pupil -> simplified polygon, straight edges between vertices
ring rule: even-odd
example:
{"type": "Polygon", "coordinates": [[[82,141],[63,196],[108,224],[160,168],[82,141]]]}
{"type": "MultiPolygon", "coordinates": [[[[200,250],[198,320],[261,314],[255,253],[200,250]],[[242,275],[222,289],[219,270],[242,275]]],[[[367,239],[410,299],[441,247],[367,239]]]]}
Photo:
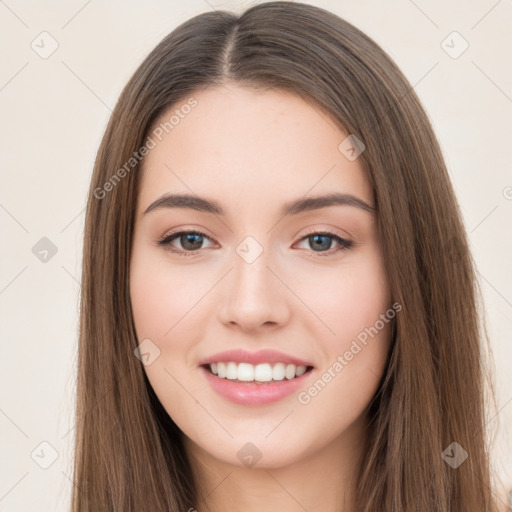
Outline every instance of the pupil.
{"type": "Polygon", "coordinates": [[[190,234],[183,235],[181,241],[184,248],[192,249],[192,250],[200,248],[201,244],[201,239],[202,235],[198,234],[188,233],[190,234]],[[192,246],[187,247],[187,244],[190,242],[192,246]],[[197,245],[193,246],[194,242],[198,243],[199,247],[197,245]],[[185,239],[185,243],[183,243],[183,238],[185,239]]]}
{"type": "Polygon", "coordinates": [[[324,243],[323,246],[319,247],[321,249],[325,249],[325,250],[329,249],[329,238],[331,237],[324,235],[313,235],[313,238],[315,243],[320,239],[322,239],[328,243],[324,243]]]}

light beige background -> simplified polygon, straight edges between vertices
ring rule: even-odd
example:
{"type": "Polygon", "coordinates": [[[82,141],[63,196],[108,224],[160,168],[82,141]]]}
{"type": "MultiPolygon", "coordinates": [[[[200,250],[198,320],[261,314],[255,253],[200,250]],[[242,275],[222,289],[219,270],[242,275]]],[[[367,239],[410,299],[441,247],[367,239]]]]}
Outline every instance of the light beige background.
{"type": "MultiPolygon", "coordinates": [[[[2,229],[0,277],[1,344],[0,375],[0,511],[67,511],[69,504],[74,419],[73,411],[78,301],[85,199],[95,154],[112,109],[123,86],[149,51],[176,26],[196,14],[214,9],[242,10],[249,2],[151,0],[147,2],[99,0],[33,2],[17,0],[0,0],[0,222],[2,229]],[[31,249],[44,236],[57,247],[57,253],[44,264],[31,249]],[[59,44],[55,52],[44,59],[40,54],[51,49],[52,38],[59,44]]],[[[362,29],[388,52],[410,80],[428,112],[441,143],[459,199],[480,274],[488,316],[488,325],[494,351],[498,391],[499,415],[490,418],[489,429],[500,427],[494,451],[495,463],[505,483],[512,488],[512,377],[509,370],[512,365],[511,331],[512,327],[512,175],[511,171],[512,131],[512,0],[449,1],[445,0],[354,0],[308,2],[329,9],[362,29]],[[456,59],[465,42],[451,32],[457,31],[470,47],[456,59]]]]}

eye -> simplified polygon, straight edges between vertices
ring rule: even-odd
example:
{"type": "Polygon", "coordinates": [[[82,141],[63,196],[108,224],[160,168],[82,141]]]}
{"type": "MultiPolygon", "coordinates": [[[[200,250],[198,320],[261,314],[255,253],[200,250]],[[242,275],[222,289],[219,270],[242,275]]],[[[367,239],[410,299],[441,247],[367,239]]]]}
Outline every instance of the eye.
{"type": "Polygon", "coordinates": [[[182,231],[168,235],[158,242],[158,245],[163,246],[168,250],[182,256],[191,256],[200,249],[204,239],[211,239],[205,234],[198,231],[182,231]],[[172,244],[175,240],[179,241],[182,248],[175,248],[172,244]]]}
{"type": "Polygon", "coordinates": [[[310,233],[301,239],[301,241],[305,240],[311,247],[320,249],[319,251],[313,250],[315,252],[326,253],[324,254],[318,254],[318,256],[328,256],[341,251],[347,250],[353,246],[353,242],[345,239],[331,232],[321,231],[315,231],[310,233]],[[329,239],[333,239],[338,244],[337,248],[331,249],[332,243],[329,239]]]}
{"type": "MultiPolygon", "coordinates": [[[[192,256],[200,250],[204,239],[211,240],[207,235],[199,231],[195,231],[189,230],[172,233],[157,242],[158,245],[165,247],[165,249],[182,256],[192,256]],[[181,248],[177,248],[172,244],[176,241],[180,242],[181,248]]],[[[300,241],[305,241],[309,242],[312,252],[326,253],[317,255],[321,256],[327,256],[340,251],[347,250],[353,246],[353,242],[345,239],[331,232],[321,231],[315,231],[303,237],[300,241]],[[337,248],[332,249],[332,243],[329,239],[333,240],[338,244],[337,248]],[[315,248],[320,250],[314,250],[315,248]]]]}

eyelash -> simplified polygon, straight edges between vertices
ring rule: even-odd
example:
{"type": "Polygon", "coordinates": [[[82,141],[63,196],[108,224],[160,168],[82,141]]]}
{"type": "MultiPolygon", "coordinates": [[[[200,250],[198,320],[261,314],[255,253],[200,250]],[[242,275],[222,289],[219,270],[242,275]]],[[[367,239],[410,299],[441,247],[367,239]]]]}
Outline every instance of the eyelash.
{"type": "MultiPolygon", "coordinates": [[[[353,246],[353,242],[345,239],[331,232],[318,230],[311,232],[302,237],[300,240],[301,241],[315,235],[327,236],[334,239],[339,244],[338,248],[320,252],[311,250],[309,250],[321,257],[330,256],[341,251],[345,251],[349,249],[353,246]]],[[[167,250],[184,257],[196,255],[200,250],[188,251],[173,248],[170,244],[175,239],[183,235],[192,234],[196,234],[209,239],[210,237],[200,231],[192,230],[179,231],[181,232],[172,233],[157,242],[157,245],[162,246],[167,250]]]]}

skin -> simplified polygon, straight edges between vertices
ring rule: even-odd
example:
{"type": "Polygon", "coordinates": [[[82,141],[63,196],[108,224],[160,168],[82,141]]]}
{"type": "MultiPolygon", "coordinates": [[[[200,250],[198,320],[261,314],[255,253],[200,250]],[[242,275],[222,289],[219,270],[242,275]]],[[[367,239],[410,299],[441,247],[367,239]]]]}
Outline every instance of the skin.
{"type": "MultiPolygon", "coordinates": [[[[336,192],[351,194],[372,206],[372,192],[359,158],[351,162],[337,147],[348,135],[325,113],[293,93],[242,87],[230,82],[194,93],[198,104],[146,155],[137,208],[130,276],[132,308],[139,343],[148,338],[161,351],[158,357],[143,369],[165,409],[184,434],[184,443],[204,501],[194,506],[199,512],[229,510],[333,511],[352,510],[356,472],[364,455],[366,409],[377,389],[390,346],[390,324],[386,324],[308,404],[299,403],[296,393],[269,405],[252,406],[233,404],[212,390],[198,366],[201,359],[229,349],[242,348],[251,351],[269,348],[300,357],[316,366],[303,389],[313,384],[348,349],[355,338],[392,307],[374,213],[350,205],[334,206],[282,217],[278,213],[286,201],[336,192]],[[144,215],[146,208],[165,193],[187,193],[218,201],[226,211],[225,217],[189,209],[157,208],[144,215]],[[170,246],[194,254],[183,257],[156,243],[170,233],[190,229],[206,234],[194,245],[177,236],[170,246]],[[252,236],[264,250],[250,265],[235,251],[245,236],[252,236]],[[315,229],[329,231],[354,243],[349,249],[336,251],[340,244],[328,237],[318,245],[308,236],[315,229]],[[248,468],[236,454],[249,441],[263,454],[256,465],[248,468]]],[[[155,124],[167,119],[178,106],[174,105],[155,124]]]]}

